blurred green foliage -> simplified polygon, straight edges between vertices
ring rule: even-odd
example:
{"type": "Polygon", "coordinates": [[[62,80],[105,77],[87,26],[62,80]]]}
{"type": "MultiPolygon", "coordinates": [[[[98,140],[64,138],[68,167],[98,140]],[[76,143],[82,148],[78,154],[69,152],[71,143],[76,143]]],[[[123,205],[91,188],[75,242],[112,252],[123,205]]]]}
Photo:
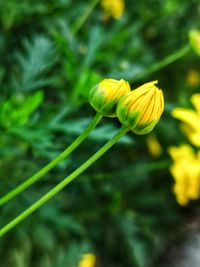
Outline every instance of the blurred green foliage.
{"type": "MultiPolygon", "coordinates": [[[[127,135],[110,151],[91,168],[43,207],[0,240],[0,267],[65,267],[75,267],[83,252],[94,252],[97,256],[100,266],[113,267],[146,267],[155,266],[169,244],[179,236],[178,230],[188,216],[197,206],[182,209],[177,204],[171,190],[173,182],[168,170],[170,160],[166,150],[170,146],[184,141],[176,122],[170,117],[170,110],[175,106],[182,104],[189,105],[190,87],[186,82],[187,73],[192,69],[199,70],[199,59],[192,51],[178,61],[150,75],[145,74],[153,65],[188,44],[188,31],[199,26],[199,1],[157,0],[143,0],[133,4],[132,0],[127,0],[124,15],[118,20],[104,21],[101,9],[97,1],[86,1],[58,0],[54,1],[2,0],[0,4],[0,59],[0,195],[5,194],[41,168],[75,139],[85,128],[95,113],[87,102],[88,90],[105,77],[129,79],[133,88],[140,84],[157,78],[166,98],[166,108],[165,113],[155,132],[165,152],[155,160],[148,152],[144,136],[127,135]]],[[[120,126],[117,120],[105,119],[100,125],[80,147],[67,159],[62,162],[41,181],[1,208],[0,224],[3,225],[27,207],[83,162],[117,131],[120,126]]]]}

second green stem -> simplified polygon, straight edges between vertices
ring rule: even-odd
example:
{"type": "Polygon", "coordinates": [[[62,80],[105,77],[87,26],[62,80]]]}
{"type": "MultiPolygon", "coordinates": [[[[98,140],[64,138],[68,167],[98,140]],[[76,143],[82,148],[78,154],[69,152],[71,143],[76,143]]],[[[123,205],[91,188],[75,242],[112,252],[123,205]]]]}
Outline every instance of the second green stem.
{"type": "Polygon", "coordinates": [[[91,157],[72,173],[56,186],[37,201],[31,206],[14,219],[4,227],[0,230],[0,236],[2,236],[13,228],[19,223],[27,217],[44,204],[59,192],[67,185],[71,182],[84,171],[98,159],[117,142],[120,138],[122,136],[129,130],[123,126],[122,127],[111,140],[110,140],[99,150],[91,157]]]}

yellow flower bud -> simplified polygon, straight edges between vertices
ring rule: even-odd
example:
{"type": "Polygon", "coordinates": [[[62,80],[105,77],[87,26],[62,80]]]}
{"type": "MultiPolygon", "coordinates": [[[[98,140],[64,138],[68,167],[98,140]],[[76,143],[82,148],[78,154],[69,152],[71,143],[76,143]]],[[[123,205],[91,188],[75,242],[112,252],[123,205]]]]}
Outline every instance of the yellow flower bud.
{"type": "Polygon", "coordinates": [[[125,125],[129,129],[138,134],[145,134],[150,132],[158,122],[163,111],[164,107],[164,101],[162,91],[154,85],[158,82],[154,81],[145,84],[134,90],[130,93],[126,94],[119,102],[117,109],[117,115],[121,123],[125,125]]]}
{"type": "Polygon", "coordinates": [[[191,46],[195,52],[199,55],[200,55],[200,31],[199,31],[195,29],[194,29],[190,31],[189,36],[191,46]]]}
{"type": "Polygon", "coordinates": [[[122,79],[120,80],[109,79],[105,79],[91,89],[89,96],[89,101],[93,108],[98,112],[104,115],[105,116],[112,117],[116,117],[116,107],[119,101],[126,93],[131,92],[131,90],[128,82],[122,79]]]}

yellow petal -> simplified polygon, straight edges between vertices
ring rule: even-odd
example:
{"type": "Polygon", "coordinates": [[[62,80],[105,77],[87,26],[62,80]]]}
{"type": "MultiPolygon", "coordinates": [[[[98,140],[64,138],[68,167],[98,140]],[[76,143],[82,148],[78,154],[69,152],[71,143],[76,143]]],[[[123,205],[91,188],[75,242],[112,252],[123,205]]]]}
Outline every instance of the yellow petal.
{"type": "Polygon", "coordinates": [[[200,147],[200,132],[194,132],[196,133],[191,133],[189,136],[189,138],[192,144],[196,146],[196,147],[200,147]]]}
{"type": "Polygon", "coordinates": [[[189,109],[181,108],[175,108],[172,112],[172,116],[188,124],[195,129],[196,129],[200,130],[200,119],[195,111],[189,109]]]}
{"type": "Polygon", "coordinates": [[[192,94],[191,101],[193,105],[197,111],[199,116],[199,121],[200,119],[200,94],[194,94],[193,96],[192,94]]]}
{"type": "Polygon", "coordinates": [[[102,0],[101,3],[101,5],[105,13],[108,17],[112,16],[113,18],[118,19],[121,17],[124,11],[124,7],[125,5],[124,0],[102,0]]]}
{"type": "Polygon", "coordinates": [[[187,145],[188,144],[184,144],[179,147],[173,147],[175,146],[169,147],[168,151],[170,155],[174,160],[175,161],[181,160],[181,161],[185,159],[192,158],[194,158],[194,152],[191,146],[187,145]]]}
{"type": "Polygon", "coordinates": [[[188,138],[192,144],[196,146],[196,147],[200,147],[200,131],[197,130],[185,124],[182,124],[181,127],[182,130],[188,138]]]}
{"type": "Polygon", "coordinates": [[[136,89],[137,90],[141,90],[139,91],[144,90],[146,90],[144,89],[150,90],[150,89],[155,87],[155,84],[159,83],[158,82],[156,79],[155,81],[149,82],[144,84],[136,89]]]}

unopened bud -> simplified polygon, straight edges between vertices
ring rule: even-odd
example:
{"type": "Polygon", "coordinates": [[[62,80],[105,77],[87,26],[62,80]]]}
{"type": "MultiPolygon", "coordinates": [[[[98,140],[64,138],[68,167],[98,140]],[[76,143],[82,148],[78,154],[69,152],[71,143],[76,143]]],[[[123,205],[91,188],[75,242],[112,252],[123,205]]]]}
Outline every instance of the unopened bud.
{"type": "Polygon", "coordinates": [[[98,112],[105,116],[112,117],[116,117],[116,107],[120,99],[126,94],[131,91],[130,87],[128,82],[122,79],[120,80],[108,79],[104,79],[104,80],[95,86],[91,89],[89,97],[89,101],[93,108],[98,112]]]}
{"type": "Polygon", "coordinates": [[[164,107],[164,101],[162,91],[155,86],[158,81],[154,81],[145,84],[134,90],[128,94],[123,97],[120,101],[117,107],[117,115],[121,123],[125,125],[129,129],[138,134],[146,134],[150,132],[158,122],[163,111],[164,107]]]}

